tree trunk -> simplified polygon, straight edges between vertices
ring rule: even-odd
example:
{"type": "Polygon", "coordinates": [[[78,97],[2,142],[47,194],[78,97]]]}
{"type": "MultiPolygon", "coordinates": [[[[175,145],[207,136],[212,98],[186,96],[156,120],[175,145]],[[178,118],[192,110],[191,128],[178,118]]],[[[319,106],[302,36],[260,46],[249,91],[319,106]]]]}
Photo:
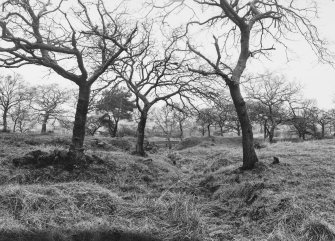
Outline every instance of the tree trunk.
{"type": "Polygon", "coordinates": [[[267,137],[267,120],[265,120],[264,123],[264,141],[267,137]]]}
{"type": "Polygon", "coordinates": [[[239,84],[230,84],[229,87],[231,96],[233,100],[236,111],[239,119],[242,132],[243,159],[243,164],[241,169],[246,170],[254,168],[255,164],[258,160],[254,147],[254,145],[252,127],[247,111],[246,104],[241,94],[239,84]]]}
{"type": "Polygon", "coordinates": [[[118,120],[116,121],[115,119],[115,124],[113,129],[112,132],[112,137],[116,137],[118,128],[118,120]]]}
{"type": "Polygon", "coordinates": [[[7,117],[8,111],[7,109],[4,109],[3,114],[3,130],[1,131],[6,132],[8,131],[7,117]]]}
{"type": "Polygon", "coordinates": [[[325,136],[325,125],[323,122],[321,125],[322,129],[321,138],[323,139],[325,136]]]}
{"type": "Polygon", "coordinates": [[[171,151],[172,148],[171,139],[169,135],[167,137],[168,145],[168,147],[171,151]]]}
{"type": "Polygon", "coordinates": [[[17,126],[16,121],[13,126],[13,132],[16,132],[16,124],[17,126]]]}
{"type": "Polygon", "coordinates": [[[206,135],[205,134],[205,128],[206,127],[202,126],[202,136],[206,135]]]}
{"type": "Polygon", "coordinates": [[[183,140],[183,126],[181,122],[179,122],[180,136],[180,140],[183,140]]]}
{"type": "Polygon", "coordinates": [[[72,143],[70,147],[70,151],[78,152],[82,152],[82,154],[84,150],[83,147],[85,135],[85,128],[87,117],[89,103],[90,91],[90,86],[89,86],[85,84],[79,87],[78,103],[77,104],[75,118],[73,130],[72,141],[72,143]]]}
{"type": "Polygon", "coordinates": [[[208,137],[212,136],[211,135],[210,129],[210,125],[207,125],[208,137]]]}
{"type": "Polygon", "coordinates": [[[147,118],[148,112],[148,110],[143,110],[140,117],[140,120],[138,124],[137,133],[137,138],[136,151],[135,153],[141,156],[145,156],[146,154],[144,148],[145,129],[146,125],[147,118]]]}
{"type": "Polygon", "coordinates": [[[220,135],[223,136],[223,126],[220,125],[220,135]]]}
{"type": "Polygon", "coordinates": [[[47,122],[49,118],[48,115],[45,115],[43,119],[41,133],[46,133],[46,128],[47,122]]]}
{"type": "Polygon", "coordinates": [[[269,142],[272,143],[273,141],[274,135],[275,127],[276,126],[272,125],[269,132],[269,142]]]}

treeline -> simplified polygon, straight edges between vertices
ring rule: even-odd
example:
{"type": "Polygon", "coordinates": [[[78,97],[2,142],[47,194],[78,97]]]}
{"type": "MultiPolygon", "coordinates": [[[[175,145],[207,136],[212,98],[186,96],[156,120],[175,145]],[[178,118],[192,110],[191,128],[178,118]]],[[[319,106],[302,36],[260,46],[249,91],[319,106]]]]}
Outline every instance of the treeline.
{"type": "MultiPolygon", "coordinates": [[[[335,133],[335,109],[331,109],[327,110],[318,108],[315,100],[304,98],[299,83],[290,82],[282,75],[267,72],[247,82],[244,87],[250,119],[254,128],[259,126],[264,135],[264,139],[268,139],[272,143],[275,136],[275,131],[282,127],[287,127],[286,131],[301,139],[311,138],[318,139],[324,138],[335,133]]],[[[198,114],[197,119],[202,131],[203,136],[207,132],[210,136],[210,127],[217,126],[220,130],[220,135],[229,132],[235,132],[240,136],[240,125],[232,104],[228,95],[220,95],[212,99],[209,107],[201,109],[198,114]]]]}

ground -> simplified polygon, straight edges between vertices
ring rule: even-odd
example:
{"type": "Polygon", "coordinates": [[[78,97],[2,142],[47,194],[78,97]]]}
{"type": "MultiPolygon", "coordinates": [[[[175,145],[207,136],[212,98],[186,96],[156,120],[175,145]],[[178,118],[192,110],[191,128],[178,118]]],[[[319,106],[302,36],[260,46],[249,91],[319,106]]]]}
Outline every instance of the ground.
{"type": "Polygon", "coordinates": [[[239,138],[196,138],[186,139],[172,150],[161,148],[144,158],[130,155],[134,139],[86,138],[86,154],[99,156],[105,162],[92,164],[87,168],[70,171],[54,166],[39,168],[26,166],[14,167],[12,160],[34,150],[50,152],[55,149],[66,150],[70,138],[47,135],[34,135],[0,134],[0,185],[0,240],[14,240],[10,233],[21,233],[21,240],[32,240],[22,236],[39,235],[46,238],[37,240],[235,240],[247,241],[252,240],[275,241],[335,240],[335,139],[293,143],[289,142],[278,142],[257,150],[259,161],[255,170],[240,172],[242,154],[239,138]],[[279,158],[280,164],[272,164],[274,155],[279,158]]]}

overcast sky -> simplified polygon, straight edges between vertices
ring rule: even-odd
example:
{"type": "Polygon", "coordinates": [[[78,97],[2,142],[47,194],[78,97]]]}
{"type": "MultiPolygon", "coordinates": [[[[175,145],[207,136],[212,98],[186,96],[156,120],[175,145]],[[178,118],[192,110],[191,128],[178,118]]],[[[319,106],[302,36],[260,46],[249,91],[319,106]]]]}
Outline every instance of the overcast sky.
{"type": "MultiPolygon", "coordinates": [[[[305,43],[297,42],[290,44],[291,50],[295,52],[290,53],[290,61],[288,62],[285,55],[285,52],[277,50],[272,53],[271,63],[265,60],[261,62],[252,60],[252,66],[257,66],[256,70],[261,72],[267,69],[269,69],[286,75],[289,80],[299,81],[304,86],[303,90],[306,98],[316,99],[319,107],[328,109],[335,107],[333,100],[335,97],[335,69],[328,65],[319,63],[311,50],[305,43]]],[[[335,1],[321,0],[319,1],[320,10],[319,19],[315,19],[315,23],[319,28],[320,34],[330,42],[332,51],[335,52],[335,30],[334,25],[335,1]]],[[[65,88],[74,87],[69,81],[62,78],[55,74],[48,75],[49,72],[43,67],[25,66],[22,68],[15,70],[23,75],[24,79],[32,83],[37,84],[57,82],[65,88]]]]}

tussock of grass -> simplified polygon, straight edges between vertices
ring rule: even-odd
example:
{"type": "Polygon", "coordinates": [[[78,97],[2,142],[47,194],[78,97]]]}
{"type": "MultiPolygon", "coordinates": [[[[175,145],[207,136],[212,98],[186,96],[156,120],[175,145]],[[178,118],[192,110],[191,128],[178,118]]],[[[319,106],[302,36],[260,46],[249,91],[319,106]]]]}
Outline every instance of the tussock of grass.
{"type": "Polygon", "coordinates": [[[322,241],[335,240],[335,227],[326,222],[322,220],[309,220],[311,221],[305,223],[303,227],[302,234],[304,240],[311,241],[322,241]]]}
{"type": "Polygon", "coordinates": [[[116,194],[107,189],[101,187],[97,185],[86,183],[62,183],[64,184],[48,185],[50,186],[34,185],[23,186],[15,185],[8,185],[3,187],[0,196],[0,210],[7,210],[8,214],[14,219],[18,220],[28,228],[40,229],[54,227],[60,227],[67,228],[68,225],[73,225],[79,221],[91,218],[93,216],[100,216],[113,214],[120,203],[122,203],[122,199],[116,194]]]}

